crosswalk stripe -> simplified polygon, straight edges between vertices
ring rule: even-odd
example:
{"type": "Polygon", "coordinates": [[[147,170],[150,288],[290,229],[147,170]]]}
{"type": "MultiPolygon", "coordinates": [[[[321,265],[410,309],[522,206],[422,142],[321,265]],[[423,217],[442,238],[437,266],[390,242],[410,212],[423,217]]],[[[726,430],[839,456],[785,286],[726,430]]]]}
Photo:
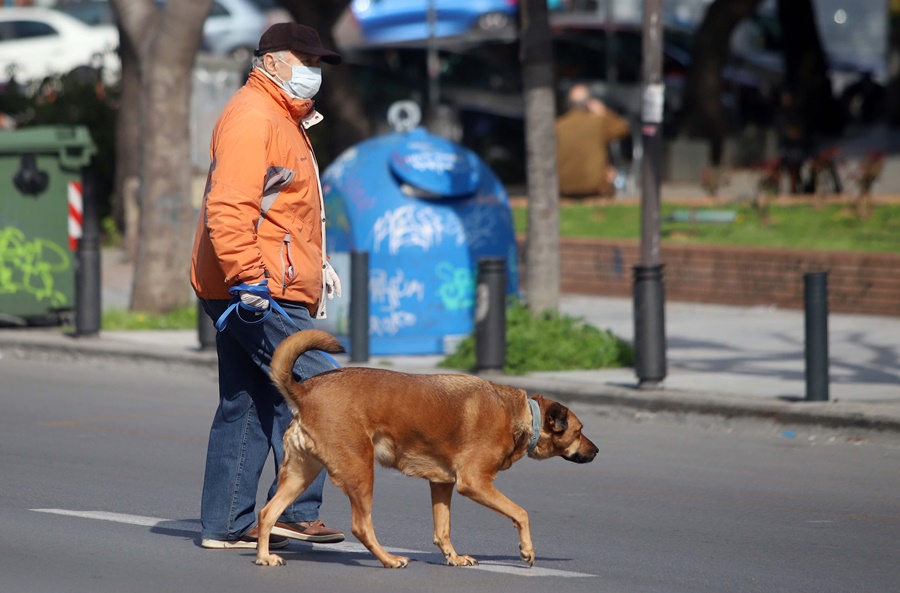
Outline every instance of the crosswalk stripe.
{"type": "MultiPolygon", "coordinates": [[[[36,512],[107,521],[125,524],[192,532],[199,532],[199,522],[172,520],[161,518],[101,511],[79,511],[64,509],[43,508],[45,509],[29,509],[36,512]]],[[[486,561],[465,569],[501,573],[525,577],[540,577],[573,578],[594,577],[598,575],[539,567],[528,567],[492,561],[486,561]]],[[[312,550],[321,551],[370,554],[362,544],[346,541],[336,544],[311,544],[312,550]]],[[[385,547],[392,554],[428,554],[424,551],[393,547],[385,547]]]]}

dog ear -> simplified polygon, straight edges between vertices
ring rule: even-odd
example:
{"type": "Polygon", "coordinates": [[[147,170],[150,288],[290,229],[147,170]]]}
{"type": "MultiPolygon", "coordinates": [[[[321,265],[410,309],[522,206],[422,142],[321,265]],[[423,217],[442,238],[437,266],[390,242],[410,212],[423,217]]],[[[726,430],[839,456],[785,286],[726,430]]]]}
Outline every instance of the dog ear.
{"type": "Polygon", "coordinates": [[[545,411],[546,424],[550,432],[557,433],[562,433],[566,431],[568,427],[568,409],[559,403],[553,402],[545,411]]]}

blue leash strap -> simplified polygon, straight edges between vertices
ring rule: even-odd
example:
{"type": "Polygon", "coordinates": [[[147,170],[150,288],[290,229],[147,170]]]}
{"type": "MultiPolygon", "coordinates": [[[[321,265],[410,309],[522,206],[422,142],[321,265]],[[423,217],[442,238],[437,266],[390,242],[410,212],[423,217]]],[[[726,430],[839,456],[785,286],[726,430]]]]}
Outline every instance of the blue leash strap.
{"type": "Polygon", "coordinates": [[[229,288],[229,293],[233,295],[229,306],[217,320],[215,326],[218,331],[223,331],[227,325],[230,314],[235,310],[240,319],[246,323],[251,324],[261,323],[271,314],[273,310],[279,313],[292,325],[297,326],[290,317],[278,303],[271,296],[271,292],[267,285],[268,280],[264,280],[257,284],[251,285],[244,283],[229,288]],[[267,300],[271,306],[264,310],[243,303],[239,294],[244,291],[267,300]],[[240,308],[255,313],[264,313],[258,319],[251,321],[247,320],[240,316],[240,308]]]}
{"type": "MultiPolygon", "coordinates": [[[[299,328],[286,312],[271,296],[271,292],[267,285],[268,280],[263,280],[259,284],[251,285],[242,283],[229,289],[229,293],[233,295],[230,304],[215,323],[216,329],[221,332],[227,325],[229,316],[233,311],[237,311],[238,318],[242,321],[249,324],[259,324],[272,314],[273,310],[279,313],[294,327],[299,328]],[[264,310],[247,305],[241,301],[240,294],[243,290],[265,299],[269,302],[269,307],[264,310]],[[247,320],[240,316],[240,308],[257,314],[264,313],[258,319],[251,321],[247,320]]],[[[323,356],[336,368],[342,367],[328,352],[320,351],[323,356]]]]}

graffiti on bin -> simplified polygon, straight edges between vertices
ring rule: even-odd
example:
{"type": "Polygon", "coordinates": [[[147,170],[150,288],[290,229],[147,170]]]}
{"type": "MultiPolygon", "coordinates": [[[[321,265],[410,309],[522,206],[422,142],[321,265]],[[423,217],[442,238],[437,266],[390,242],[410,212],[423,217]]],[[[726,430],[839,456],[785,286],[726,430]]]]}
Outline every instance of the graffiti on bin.
{"type": "Polygon", "coordinates": [[[380,252],[382,243],[386,240],[389,253],[394,256],[403,248],[416,245],[427,252],[434,246],[441,244],[445,235],[454,239],[457,247],[465,244],[465,236],[462,228],[455,219],[445,218],[436,210],[428,207],[422,208],[412,205],[407,205],[396,209],[387,211],[377,219],[374,225],[374,252],[380,252]]]}
{"type": "Polygon", "coordinates": [[[20,229],[13,227],[0,228],[0,294],[13,294],[24,293],[29,294],[37,301],[49,301],[53,307],[63,307],[67,302],[65,295],[55,289],[54,275],[70,270],[70,260],[67,250],[55,243],[44,238],[39,238],[29,241],[20,229]]]}
{"type": "Polygon", "coordinates": [[[424,299],[425,288],[423,283],[414,279],[407,279],[403,271],[398,269],[393,275],[389,277],[387,270],[375,268],[370,271],[370,291],[373,307],[377,314],[370,315],[370,325],[372,333],[376,335],[396,335],[401,329],[415,325],[417,318],[415,314],[401,309],[405,300],[412,299],[421,303],[424,299]]]}
{"type": "Polygon", "coordinates": [[[503,226],[511,226],[511,221],[504,210],[480,207],[470,209],[462,215],[461,223],[465,230],[465,234],[469,248],[475,250],[492,245],[495,240],[495,236],[503,226]]]}
{"type": "Polygon", "coordinates": [[[448,262],[440,262],[436,269],[436,274],[442,281],[437,291],[443,305],[448,310],[462,310],[470,308],[474,305],[474,278],[470,270],[453,266],[448,262]]]}
{"type": "Polygon", "coordinates": [[[393,311],[386,315],[381,316],[375,315],[370,315],[370,330],[372,335],[381,336],[394,336],[402,329],[415,326],[417,322],[417,316],[413,313],[405,311],[393,311]]]}
{"type": "Polygon", "coordinates": [[[411,150],[420,150],[423,152],[413,152],[404,156],[403,160],[411,167],[419,171],[428,171],[441,174],[451,171],[456,167],[460,159],[456,153],[450,152],[437,152],[430,143],[419,143],[413,142],[408,145],[411,150]]]}

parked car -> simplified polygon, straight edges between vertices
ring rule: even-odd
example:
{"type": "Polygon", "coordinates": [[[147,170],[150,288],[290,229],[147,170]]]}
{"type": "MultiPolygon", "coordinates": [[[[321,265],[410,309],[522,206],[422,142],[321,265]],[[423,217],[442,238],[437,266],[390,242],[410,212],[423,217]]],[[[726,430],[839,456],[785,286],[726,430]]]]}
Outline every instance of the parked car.
{"type": "MultiPolygon", "coordinates": [[[[640,121],[643,41],[641,23],[624,23],[610,26],[585,19],[580,22],[557,23],[553,28],[559,90],[565,91],[574,83],[587,83],[594,94],[602,98],[635,121],[640,121]]],[[[748,124],[764,125],[771,122],[774,111],[774,87],[761,70],[748,68],[735,59],[728,59],[722,71],[723,93],[721,99],[732,128],[739,129],[748,124]]],[[[662,75],[665,86],[665,125],[668,133],[677,132],[683,107],[684,89],[692,57],[693,30],[667,25],[664,30],[662,75]]]]}
{"type": "Polygon", "coordinates": [[[102,70],[105,79],[112,81],[118,77],[120,65],[116,49],[118,45],[118,33],[115,27],[108,25],[88,26],[71,16],[49,9],[30,7],[13,7],[0,9],[0,73],[4,82],[13,78],[20,84],[43,79],[51,75],[64,74],[83,66],[102,70]]]}
{"type": "Polygon", "coordinates": [[[215,0],[209,16],[204,23],[203,34],[203,49],[214,55],[232,58],[240,62],[249,64],[262,33],[273,23],[290,20],[290,16],[285,10],[279,9],[276,0],[215,0]]]}
{"type": "Polygon", "coordinates": [[[112,8],[107,0],[68,0],[64,2],[59,2],[54,8],[71,16],[91,26],[102,25],[115,25],[115,21],[112,8]]]}
{"type": "MultiPolygon", "coordinates": [[[[249,63],[261,35],[273,23],[291,20],[288,12],[278,6],[277,0],[215,0],[209,15],[204,23],[201,49],[216,56],[233,58],[243,63],[249,63]]],[[[58,9],[90,25],[103,25],[115,23],[112,7],[107,0],[80,0],[59,5],[58,9]]],[[[161,4],[164,0],[156,0],[161,4]]]]}
{"type": "MultiPolygon", "coordinates": [[[[841,102],[848,123],[870,123],[881,116],[885,105],[887,80],[887,25],[882,4],[876,1],[849,3],[838,0],[817,0],[814,4],[822,47],[826,54],[828,74],[834,96],[841,102]]],[[[741,63],[745,69],[760,73],[773,85],[782,86],[785,73],[785,60],[783,52],[783,35],[773,0],[766,0],[758,8],[755,14],[738,25],[731,38],[731,50],[734,61],[741,63]]]]}
{"type": "Polygon", "coordinates": [[[349,8],[359,27],[364,42],[368,44],[383,44],[423,40],[429,38],[428,4],[433,1],[436,10],[435,37],[454,37],[468,35],[497,35],[503,33],[515,34],[519,9],[517,0],[354,0],[349,8]]]}

